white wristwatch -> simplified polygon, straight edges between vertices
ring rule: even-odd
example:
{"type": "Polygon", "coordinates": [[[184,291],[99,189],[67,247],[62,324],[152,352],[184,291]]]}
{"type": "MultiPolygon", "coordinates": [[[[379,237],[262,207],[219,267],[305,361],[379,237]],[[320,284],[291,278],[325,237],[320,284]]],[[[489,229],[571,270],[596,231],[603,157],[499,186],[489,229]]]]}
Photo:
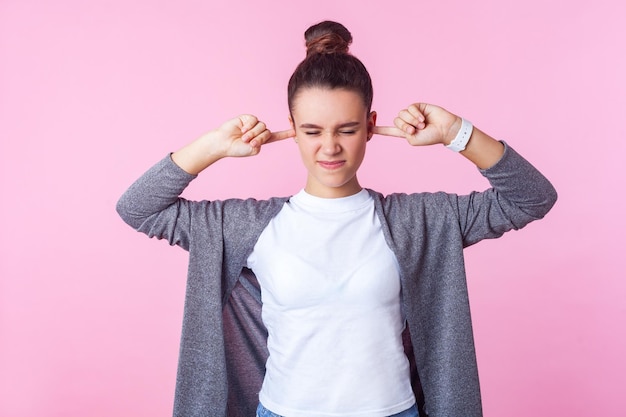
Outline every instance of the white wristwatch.
{"type": "Polygon", "coordinates": [[[448,145],[445,146],[451,150],[456,152],[460,152],[464,150],[471,136],[473,131],[473,127],[472,123],[467,120],[462,118],[462,122],[461,127],[453,141],[448,145]]]}

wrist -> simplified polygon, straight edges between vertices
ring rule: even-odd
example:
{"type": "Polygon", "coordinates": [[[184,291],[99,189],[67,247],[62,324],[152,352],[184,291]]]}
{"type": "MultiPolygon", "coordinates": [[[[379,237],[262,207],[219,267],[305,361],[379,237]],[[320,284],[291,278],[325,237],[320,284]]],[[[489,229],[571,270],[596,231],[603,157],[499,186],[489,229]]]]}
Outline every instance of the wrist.
{"type": "Polygon", "coordinates": [[[442,142],[444,146],[448,146],[455,138],[461,127],[462,123],[462,118],[458,116],[454,116],[454,120],[452,124],[450,125],[445,133],[443,142],[442,142]]]}
{"type": "Polygon", "coordinates": [[[191,144],[195,149],[196,153],[204,159],[212,163],[228,156],[228,148],[220,138],[220,133],[217,129],[207,132],[191,144]]]}

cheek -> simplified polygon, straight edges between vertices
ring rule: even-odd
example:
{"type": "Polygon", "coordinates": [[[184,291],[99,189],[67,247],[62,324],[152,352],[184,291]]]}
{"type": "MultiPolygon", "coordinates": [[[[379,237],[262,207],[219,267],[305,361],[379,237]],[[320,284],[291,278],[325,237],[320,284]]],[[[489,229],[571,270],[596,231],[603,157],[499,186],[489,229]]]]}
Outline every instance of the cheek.
{"type": "Polygon", "coordinates": [[[356,154],[364,154],[366,150],[367,142],[367,137],[366,135],[363,137],[351,144],[351,151],[356,154]]]}
{"type": "Polygon", "coordinates": [[[298,135],[297,133],[296,138],[297,144],[301,152],[307,152],[314,151],[319,145],[319,140],[312,136],[308,136],[304,134],[298,135]]]}
{"type": "Polygon", "coordinates": [[[311,140],[311,138],[307,137],[300,137],[296,136],[298,149],[301,155],[303,160],[309,159],[315,155],[317,151],[315,141],[311,140]]]}

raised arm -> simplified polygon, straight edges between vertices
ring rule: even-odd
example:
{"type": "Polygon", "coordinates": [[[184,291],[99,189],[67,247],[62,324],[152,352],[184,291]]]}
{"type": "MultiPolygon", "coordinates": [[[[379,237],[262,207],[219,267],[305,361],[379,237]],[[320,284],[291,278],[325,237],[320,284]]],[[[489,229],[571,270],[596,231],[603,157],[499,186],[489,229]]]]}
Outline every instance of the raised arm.
{"type": "Polygon", "coordinates": [[[197,210],[210,210],[208,202],[194,203],[179,197],[184,190],[197,174],[218,160],[227,157],[240,157],[257,155],[262,145],[290,137],[292,131],[285,131],[274,134],[267,130],[266,126],[255,117],[250,115],[243,115],[228,121],[217,129],[211,131],[160,161],[139,178],[122,196],[117,203],[117,210],[124,221],[137,230],[150,236],[168,240],[170,244],[188,248],[189,230],[193,214],[197,210]]]}
{"type": "MultiPolygon", "coordinates": [[[[375,126],[374,133],[383,135],[404,138],[413,146],[424,146],[438,144],[449,145],[460,131],[462,123],[461,117],[457,116],[438,106],[424,103],[415,103],[400,111],[394,121],[395,127],[385,127],[375,126]]],[[[504,152],[503,144],[474,127],[469,141],[461,154],[471,161],[480,169],[487,169],[499,161],[504,152]]]]}
{"type": "MultiPolygon", "coordinates": [[[[553,206],[557,197],[554,187],[539,171],[507,145],[494,139],[476,128],[463,130],[471,133],[464,149],[459,153],[475,164],[493,187],[483,192],[475,192],[465,196],[449,195],[447,199],[454,208],[459,220],[459,226],[466,246],[487,238],[497,237],[509,230],[522,228],[531,221],[542,218],[553,206]]],[[[373,132],[383,135],[404,138],[413,146],[422,146],[438,144],[448,145],[455,140],[462,128],[462,119],[440,107],[423,103],[416,103],[401,111],[391,127],[375,127],[373,132]]]]}
{"type": "Polygon", "coordinates": [[[207,133],[178,151],[172,154],[173,161],[188,173],[196,175],[217,161],[225,157],[244,157],[257,155],[260,151],[262,145],[295,136],[295,132],[289,130],[273,133],[267,129],[265,123],[261,122],[254,116],[245,114],[229,120],[217,129],[207,133]]]}

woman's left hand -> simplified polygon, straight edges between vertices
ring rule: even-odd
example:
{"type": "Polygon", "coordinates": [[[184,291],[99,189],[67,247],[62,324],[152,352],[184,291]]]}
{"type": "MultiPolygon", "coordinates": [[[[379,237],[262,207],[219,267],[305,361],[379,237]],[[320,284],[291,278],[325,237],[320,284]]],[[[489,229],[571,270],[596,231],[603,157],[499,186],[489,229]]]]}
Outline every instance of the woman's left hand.
{"type": "Polygon", "coordinates": [[[375,126],[373,132],[380,135],[404,138],[413,146],[423,146],[437,144],[441,143],[447,145],[454,139],[461,126],[461,118],[449,112],[441,107],[425,103],[415,103],[402,110],[394,120],[394,127],[380,126],[375,126]]]}

